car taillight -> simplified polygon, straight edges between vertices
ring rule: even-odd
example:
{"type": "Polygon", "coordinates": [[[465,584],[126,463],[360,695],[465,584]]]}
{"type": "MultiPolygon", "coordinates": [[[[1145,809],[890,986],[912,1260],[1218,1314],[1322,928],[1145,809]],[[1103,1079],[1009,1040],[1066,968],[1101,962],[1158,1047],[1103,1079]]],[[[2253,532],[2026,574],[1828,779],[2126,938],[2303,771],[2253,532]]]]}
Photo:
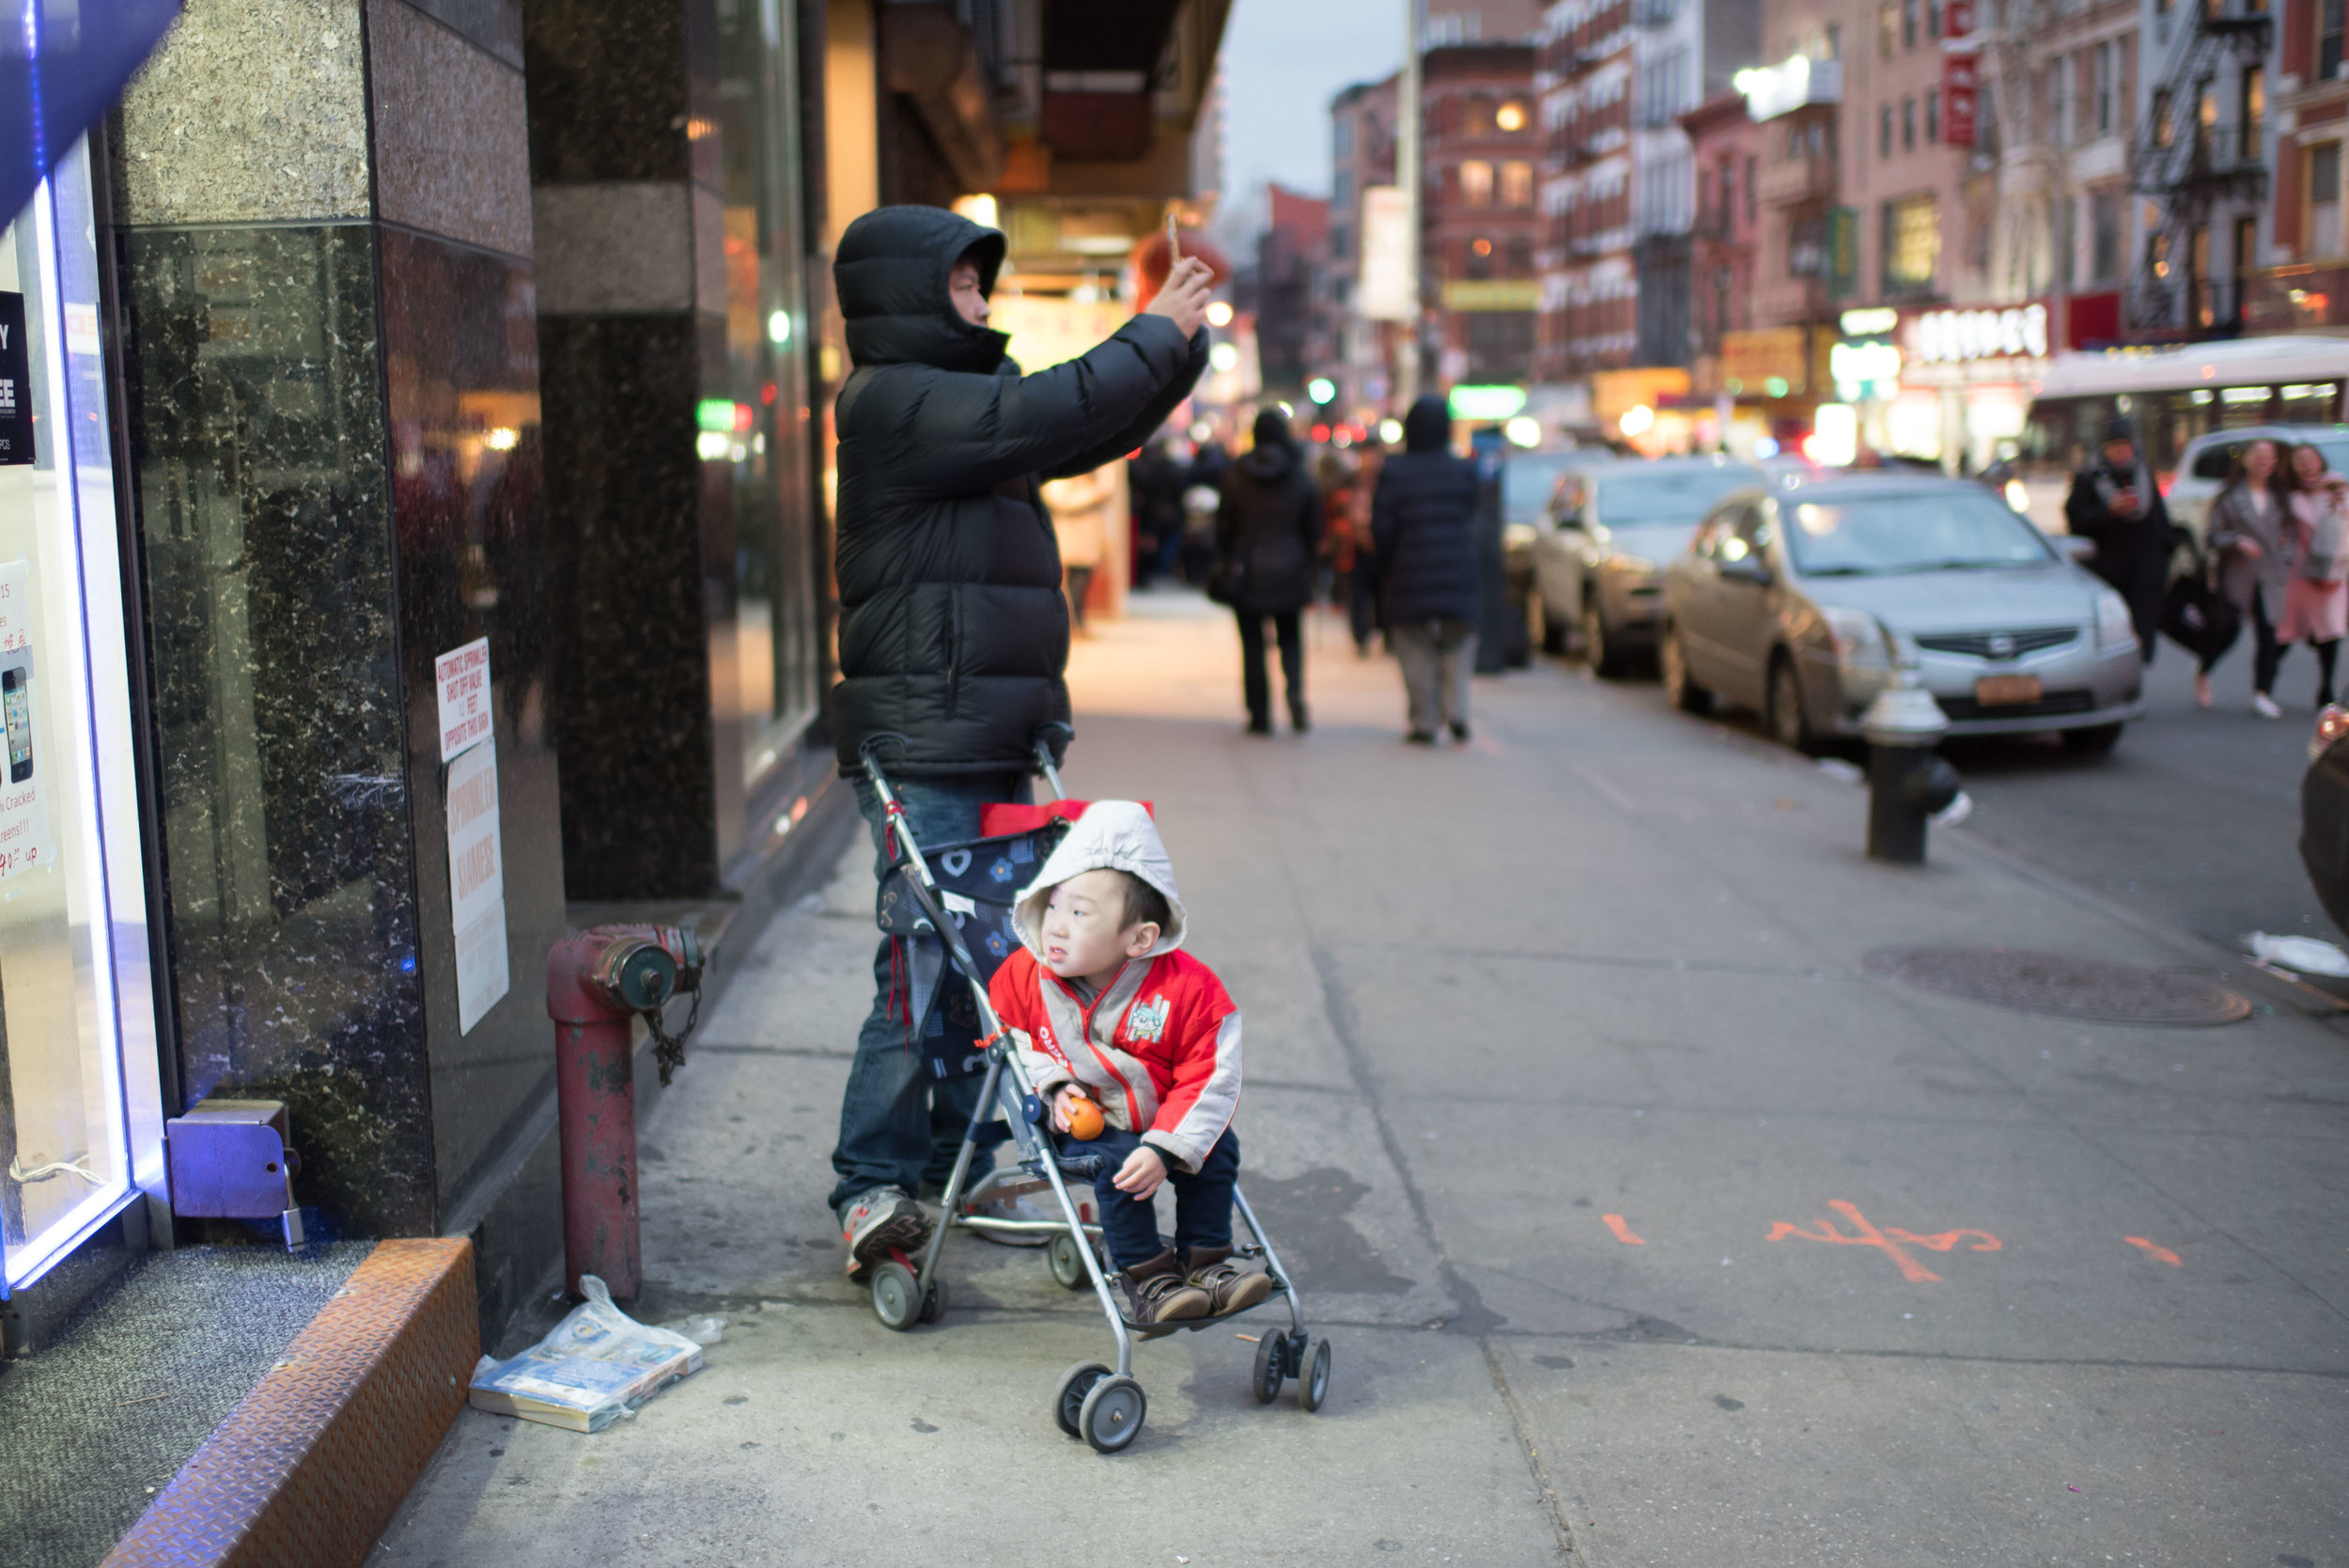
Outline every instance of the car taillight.
{"type": "Polygon", "coordinates": [[[2319,759],[2338,741],[2349,734],[2349,709],[2340,705],[2329,705],[2320,712],[2309,746],[2309,755],[2311,763],[2319,759]]]}

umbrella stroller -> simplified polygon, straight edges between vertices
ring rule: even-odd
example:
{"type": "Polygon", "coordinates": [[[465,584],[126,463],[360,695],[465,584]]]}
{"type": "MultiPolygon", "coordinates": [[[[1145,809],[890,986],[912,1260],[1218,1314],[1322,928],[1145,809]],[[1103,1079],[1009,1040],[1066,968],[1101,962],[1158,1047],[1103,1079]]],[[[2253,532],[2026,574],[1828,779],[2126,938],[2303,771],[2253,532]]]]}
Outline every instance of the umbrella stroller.
{"type": "Polygon", "coordinates": [[[988,995],[988,981],[1019,941],[1010,923],[1012,905],[1085,804],[1066,800],[1047,744],[1037,742],[1037,767],[1057,799],[1051,805],[985,807],[981,839],[966,845],[922,846],[908,828],[906,813],[874,753],[891,737],[876,737],[862,748],[863,762],[890,822],[891,868],[879,894],[879,923],[891,935],[910,937],[913,1018],[934,1077],[984,1071],[984,1084],[941,1201],[942,1219],[919,1261],[901,1250],[868,1270],[872,1303],[882,1325],[899,1331],[941,1320],[947,1299],[941,1261],[946,1234],[956,1228],[1019,1237],[1048,1236],[1044,1253],[1054,1281],[1070,1291],[1092,1288],[1109,1323],[1116,1347],[1114,1367],[1090,1359],[1067,1369],[1052,1397],[1052,1415],[1063,1432],[1107,1454],[1128,1448],[1143,1425],[1147,1399],[1130,1369],[1133,1341],[1218,1326],[1277,1302],[1286,1304],[1290,1327],[1257,1335],[1251,1385],[1259,1403],[1270,1403],[1295,1378],[1301,1408],[1318,1410],[1329,1389],[1330,1342],[1308,1336],[1296,1290],[1242,1191],[1234,1190],[1235,1206],[1252,1242],[1236,1248],[1236,1255],[1262,1260],[1274,1290],[1256,1306],[1216,1317],[1144,1326],[1128,1320],[1095,1247],[1101,1228],[1092,1220],[1091,1193],[1072,1194],[1067,1177],[1090,1185],[1098,1172],[1099,1156],[1062,1157],[1052,1141],[1047,1109],[1029,1082],[988,995]],[[988,1184],[975,1196],[965,1188],[975,1154],[1009,1141],[1017,1149],[1019,1175],[988,1184]],[[969,981],[979,1036],[953,1028],[939,999],[947,964],[969,981]],[[977,1211],[999,1201],[1048,1191],[1059,1208],[1058,1219],[1018,1219],[977,1211]]]}

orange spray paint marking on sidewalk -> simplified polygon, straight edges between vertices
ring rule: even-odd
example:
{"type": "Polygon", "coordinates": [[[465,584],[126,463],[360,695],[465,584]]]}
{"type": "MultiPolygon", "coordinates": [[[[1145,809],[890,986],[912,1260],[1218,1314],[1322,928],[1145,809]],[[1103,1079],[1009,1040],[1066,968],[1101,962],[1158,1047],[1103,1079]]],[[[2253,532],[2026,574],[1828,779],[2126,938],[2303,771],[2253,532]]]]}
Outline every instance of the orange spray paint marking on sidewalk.
{"type": "Polygon", "coordinates": [[[1626,1245],[1644,1246],[1644,1241],[1630,1230],[1623,1216],[1619,1214],[1609,1213],[1601,1216],[1602,1220],[1616,1239],[1626,1245]]]}
{"type": "Polygon", "coordinates": [[[1851,1223],[1856,1234],[1847,1234],[1838,1230],[1832,1220],[1821,1219],[1814,1231],[1788,1221],[1776,1222],[1765,1240],[1774,1242],[1793,1236],[1835,1245],[1875,1247],[1890,1256],[1906,1280],[1914,1282],[1937,1282],[1942,1279],[1907,1251],[1913,1246],[1947,1253],[1970,1237],[1970,1251],[1999,1251],[2003,1244],[1987,1231],[1966,1229],[1922,1235],[1895,1226],[1880,1230],[1848,1201],[1831,1200],[1828,1206],[1851,1223]]]}
{"type": "Polygon", "coordinates": [[[2179,1254],[2146,1238],[2131,1235],[2123,1238],[2128,1244],[2140,1249],[2155,1259],[2172,1266],[2182,1266],[2182,1259],[2179,1254]]]}

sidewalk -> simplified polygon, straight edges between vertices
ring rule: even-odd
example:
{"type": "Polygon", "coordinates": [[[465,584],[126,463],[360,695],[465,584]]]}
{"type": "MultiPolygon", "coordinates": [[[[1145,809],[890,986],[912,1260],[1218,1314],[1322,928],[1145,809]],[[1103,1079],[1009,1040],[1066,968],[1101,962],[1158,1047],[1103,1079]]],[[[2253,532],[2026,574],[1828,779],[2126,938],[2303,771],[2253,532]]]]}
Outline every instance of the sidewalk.
{"type": "Polygon", "coordinates": [[[1149,1425],[1128,1454],[1106,1461],[1054,1431],[1046,1405],[1060,1369],[1109,1344],[1090,1298],[1061,1292],[1036,1254],[957,1238],[945,1324],[893,1336],[846,1281],[822,1199],[848,1045],[868,1001],[871,881],[860,849],[821,898],[776,921],[712,1018],[646,1137],[646,1317],[727,1314],[707,1372],[595,1438],[468,1413],[382,1542],[386,1562],[722,1564],[1113,1561],[1824,1564],[2326,1560],[2349,1544],[2338,1458],[2349,1437],[2349,1264],[2337,1230],[2349,1177],[2349,1057],[2340,1034],[2241,965],[2223,976],[2263,1008],[2247,1023],[2194,1032],[2080,1023],[1935,998],[1869,975],[1864,955],[1890,943],[2008,944],[2174,970],[2219,970],[2213,951],[2078,898],[1947,833],[1922,871],[1865,862],[1862,793],[1740,734],[1669,712],[1650,685],[1597,685],[1553,665],[1479,686],[1476,742],[1434,753],[1402,747],[1392,666],[1356,660],[1334,622],[1316,629],[1311,737],[1243,738],[1229,621],[1182,600],[1146,599],[1078,647],[1074,793],[1154,799],[1207,959],[1247,1012],[1246,1185],[1337,1351],[1330,1400],[1317,1416],[1252,1402],[1248,1345],[1215,1330],[1137,1348],[1149,1425]]]}

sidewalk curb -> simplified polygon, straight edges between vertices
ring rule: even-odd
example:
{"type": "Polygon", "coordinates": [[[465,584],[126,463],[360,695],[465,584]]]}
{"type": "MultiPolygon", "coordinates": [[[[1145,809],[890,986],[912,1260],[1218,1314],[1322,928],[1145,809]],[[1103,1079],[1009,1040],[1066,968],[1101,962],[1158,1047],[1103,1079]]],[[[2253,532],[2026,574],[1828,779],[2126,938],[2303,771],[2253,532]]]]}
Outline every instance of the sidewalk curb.
{"type": "Polygon", "coordinates": [[[325,1568],[363,1562],[463,1406],[479,1349],[472,1245],[462,1238],[382,1241],[177,1474],[103,1561],[102,1568],[325,1568]]]}

